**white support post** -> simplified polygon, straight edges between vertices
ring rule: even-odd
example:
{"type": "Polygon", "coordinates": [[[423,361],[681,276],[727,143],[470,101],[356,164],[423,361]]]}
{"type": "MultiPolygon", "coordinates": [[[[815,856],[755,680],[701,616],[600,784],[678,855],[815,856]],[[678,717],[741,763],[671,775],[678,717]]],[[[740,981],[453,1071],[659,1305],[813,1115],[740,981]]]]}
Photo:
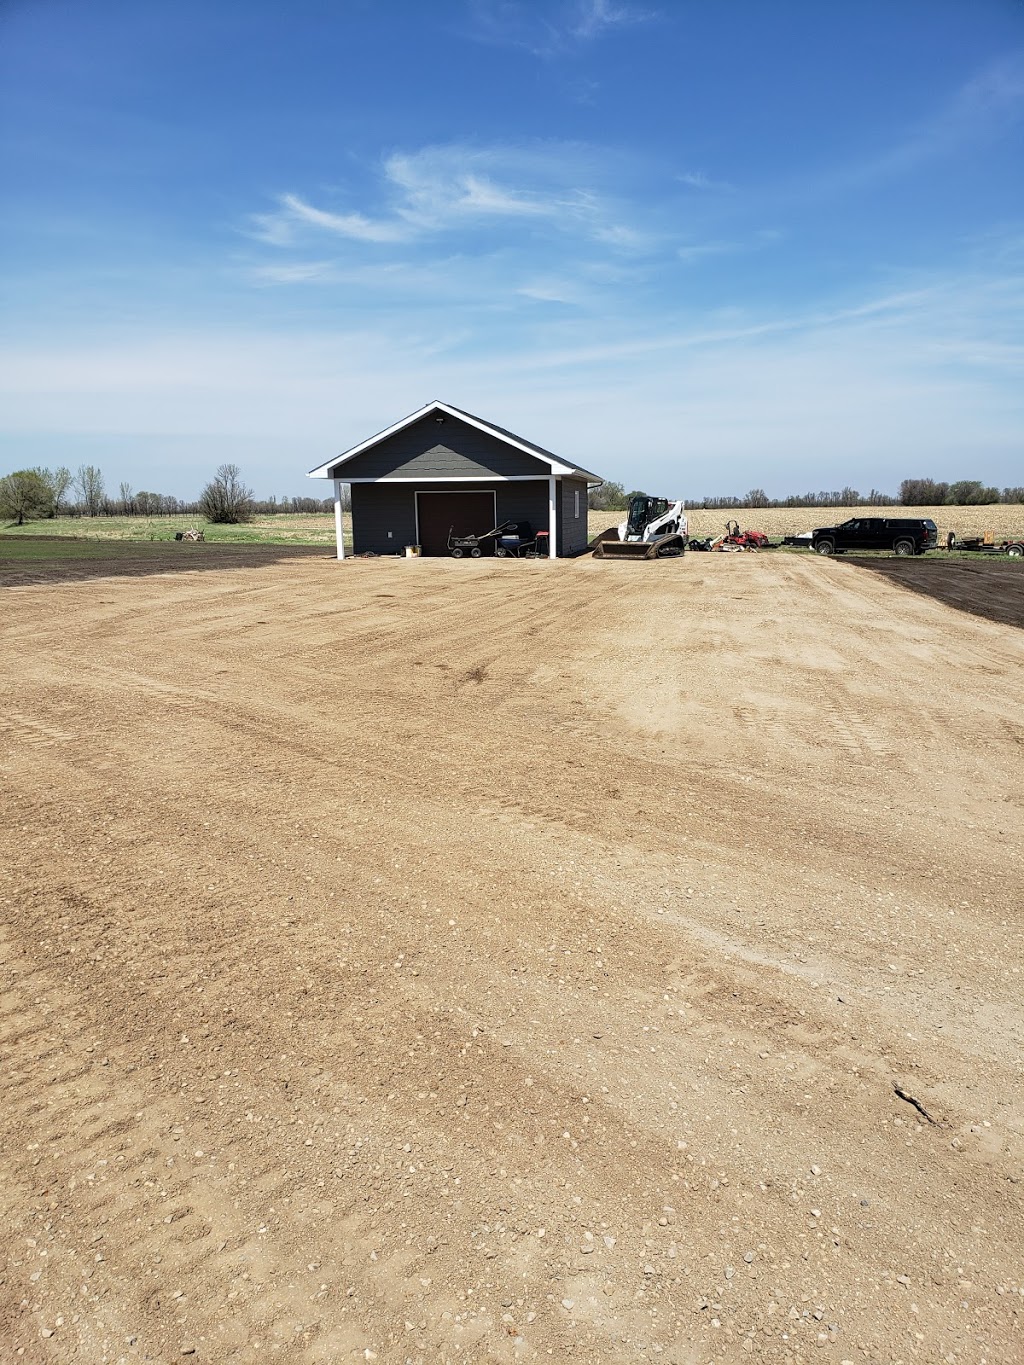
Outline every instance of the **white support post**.
{"type": "Polygon", "coordinates": [[[337,560],[343,560],[345,556],[343,537],[342,492],[342,481],[336,477],[333,481],[334,489],[334,508],[337,556],[337,560]]]}
{"type": "Polygon", "coordinates": [[[556,503],[557,483],[556,476],[550,475],[549,482],[549,559],[554,559],[557,555],[556,535],[557,531],[556,503]]]}

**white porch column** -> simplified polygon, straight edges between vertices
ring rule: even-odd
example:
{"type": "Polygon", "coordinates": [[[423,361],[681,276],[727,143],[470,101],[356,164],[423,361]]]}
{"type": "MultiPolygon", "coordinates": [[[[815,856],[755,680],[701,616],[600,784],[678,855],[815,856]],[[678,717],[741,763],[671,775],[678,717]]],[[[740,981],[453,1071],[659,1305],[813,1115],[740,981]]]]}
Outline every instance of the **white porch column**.
{"type": "Polygon", "coordinates": [[[342,481],[336,477],[333,481],[334,489],[334,509],[337,555],[337,560],[343,560],[345,556],[343,538],[342,491],[342,481]]]}
{"type": "Polygon", "coordinates": [[[557,481],[555,475],[550,475],[549,480],[549,559],[557,558],[556,534],[557,530],[556,507],[557,481]]]}

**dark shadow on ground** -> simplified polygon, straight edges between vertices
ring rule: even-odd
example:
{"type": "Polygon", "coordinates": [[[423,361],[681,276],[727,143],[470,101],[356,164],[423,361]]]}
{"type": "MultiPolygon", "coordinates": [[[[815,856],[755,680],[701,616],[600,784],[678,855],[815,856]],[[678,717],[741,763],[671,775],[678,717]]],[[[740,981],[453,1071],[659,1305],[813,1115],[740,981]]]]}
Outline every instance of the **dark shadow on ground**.
{"type": "Polygon", "coordinates": [[[980,558],[975,562],[958,559],[874,559],[843,556],[833,560],[838,564],[848,564],[880,574],[900,586],[940,601],[949,606],[1006,625],[1024,628],[1024,561],[1000,557],[980,558]]]}
{"type": "Polygon", "coordinates": [[[334,549],[325,546],[170,542],[107,541],[56,537],[0,536],[0,587],[66,583],[105,577],[141,577],[155,574],[269,567],[280,562],[299,559],[335,560],[334,549]]]}

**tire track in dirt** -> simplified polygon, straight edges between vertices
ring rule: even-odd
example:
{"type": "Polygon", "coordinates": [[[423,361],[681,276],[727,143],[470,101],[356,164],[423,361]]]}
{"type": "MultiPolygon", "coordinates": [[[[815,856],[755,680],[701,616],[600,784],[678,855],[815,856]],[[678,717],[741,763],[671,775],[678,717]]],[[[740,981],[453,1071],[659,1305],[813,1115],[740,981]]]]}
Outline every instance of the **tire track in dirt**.
{"type": "MultiPolygon", "coordinates": [[[[680,711],[648,731],[599,701],[612,673],[635,694],[654,664],[667,689],[698,617],[723,610],[682,575],[607,577],[595,565],[553,566],[577,577],[418,577],[419,600],[380,640],[362,624],[338,636],[305,565],[277,602],[266,588],[239,609],[246,634],[224,639],[231,580],[195,600],[174,580],[125,599],[121,625],[99,646],[85,627],[62,642],[69,678],[82,665],[78,696],[45,692],[51,658],[30,652],[8,671],[24,716],[82,734],[79,744],[13,749],[4,763],[12,824],[28,836],[4,845],[13,887],[7,915],[23,976],[10,1036],[31,1096],[16,1122],[43,1134],[58,1107],[62,1174],[89,1181],[62,1226],[85,1255],[96,1225],[125,1246],[94,1265],[106,1318],[173,1354],[180,1330],[206,1334],[219,1359],[255,1360],[255,1340],[301,1362],[376,1350],[380,1359],[634,1359],[655,1345],[737,1357],[748,1339],[768,1361],[823,1343],[837,1357],[858,1340],[882,1357],[913,1285],[926,1347],[939,1359],[973,1331],[993,1359],[1011,1359],[1015,1243],[1014,1115],[993,1106],[1014,1083],[1012,959],[981,976],[1000,912],[979,906],[951,944],[931,916],[985,864],[1007,866],[988,834],[955,867],[941,856],[942,884],[915,885],[927,830],[895,777],[884,778],[882,815],[859,785],[843,782],[844,809],[815,776],[790,787],[781,751],[794,725],[769,735],[762,777],[704,768],[680,711]],[[934,1130],[889,1089],[894,1076],[950,1126],[934,1130]],[[51,1020],[77,1012],[69,1063],[51,1020]],[[564,631],[566,582],[574,583],[579,640],[564,631]],[[637,648],[678,616],[669,652],[637,648]],[[499,618],[483,648],[468,606],[499,618]],[[983,1323],[957,1306],[966,1291],[985,1308],[983,1323]],[[977,1000],[955,998],[957,980],[973,981],[977,1000]],[[970,1206],[983,1237],[954,1216],[970,1206]],[[630,647],[606,657],[606,632],[630,647]],[[969,1018],[986,1029],[971,1049],[969,1018]]],[[[364,624],[377,591],[403,591],[402,564],[324,578],[364,624]]],[[[729,612],[756,615],[794,590],[761,565],[748,581],[731,572],[729,612]]],[[[820,722],[805,737],[826,758],[828,705],[842,706],[843,671],[862,647],[837,641],[836,682],[802,698],[820,722]]],[[[707,708],[719,730],[751,700],[735,673],[713,668],[707,708]]],[[[863,744],[883,655],[869,652],[850,742],[863,744]]],[[[48,1212],[19,1173],[6,1195],[27,1227],[48,1212]]],[[[36,1348],[101,1354],[82,1321],[36,1348]]],[[[787,648],[777,630],[756,643],[758,661],[787,648]]],[[[1000,729],[992,753],[1004,765],[1015,741],[1000,729]]],[[[762,675],[752,713],[771,701],[762,675]]],[[[737,650],[731,624],[717,648],[737,650]]]]}

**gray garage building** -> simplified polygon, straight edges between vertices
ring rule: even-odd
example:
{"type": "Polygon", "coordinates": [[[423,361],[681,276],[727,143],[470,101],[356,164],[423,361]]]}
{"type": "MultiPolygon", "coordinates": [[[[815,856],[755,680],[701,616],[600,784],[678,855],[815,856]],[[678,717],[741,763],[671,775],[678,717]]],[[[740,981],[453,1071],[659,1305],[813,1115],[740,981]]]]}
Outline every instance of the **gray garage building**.
{"type": "Polygon", "coordinates": [[[341,484],[351,485],[354,553],[402,554],[406,545],[420,545],[424,555],[447,555],[449,530],[458,535],[479,534],[510,520],[548,536],[548,557],[577,555],[587,548],[587,487],[601,484],[602,478],[510,432],[445,403],[435,401],[310,472],[310,477],[333,479],[338,559],[344,558],[341,511],[341,484]]]}

